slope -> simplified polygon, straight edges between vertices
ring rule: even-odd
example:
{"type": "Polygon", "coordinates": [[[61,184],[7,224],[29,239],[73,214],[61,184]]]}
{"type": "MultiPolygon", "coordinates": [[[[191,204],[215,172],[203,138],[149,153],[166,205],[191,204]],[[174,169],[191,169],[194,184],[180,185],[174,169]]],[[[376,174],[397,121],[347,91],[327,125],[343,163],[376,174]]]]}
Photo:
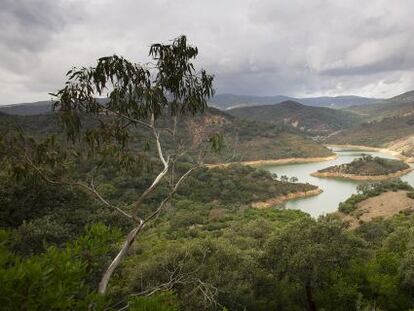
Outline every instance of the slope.
{"type": "Polygon", "coordinates": [[[227,111],[231,115],[244,119],[260,122],[266,122],[278,125],[283,124],[291,126],[301,131],[308,132],[313,135],[322,136],[329,134],[342,129],[351,127],[361,122],[361,117],[355,114],[349,112],[323,107],[316,107],[306,106],[293,101],[286,101],[275,105],[270,105],[250,107],[235,108],[227,111]]]}

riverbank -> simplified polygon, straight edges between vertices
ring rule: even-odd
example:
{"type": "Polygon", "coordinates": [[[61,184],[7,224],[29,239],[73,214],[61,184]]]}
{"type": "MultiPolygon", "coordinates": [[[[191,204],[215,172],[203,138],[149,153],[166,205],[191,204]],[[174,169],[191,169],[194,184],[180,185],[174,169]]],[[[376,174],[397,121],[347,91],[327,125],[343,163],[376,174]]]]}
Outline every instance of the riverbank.
{"type": "Polygon", "coordinates": [[[414,163],[414,157],[408,157],[403,155],[399,152],[388,148],[384,148],[368,146],[360,145],[353,145],[349,144],[341,145],[337,145],[327,144],[326,147],[331,148],[339,148],[351,150],[366,151],[379,152],[389,154],[398,158],[402,160],[407,163],[414,163]]]}
{"type": "Polygon", "coordinates": [[[275,165],[294,164],[311,163],[327,161],[336,159],[338,157],[335,153],[334,155],[326,157],[322,157],[300,158],[295,158],[273,159],[265,160],[245,161],[233,162],[214,164],[206,164],[207,168],[222,167],[226,167],[233,164],[237,164],[248,165],[257,167],[269,165],[275,165]]]}
{"type": "Polygon", "coordinates": [[[299,192],[295,192],[287,194],[288,195],[281,196],[264,201],[255,202],[250,205],[254,208],[261,209],[263,209],[268,208],[274,206],[284,203],[285,201],[292,200],[300,198],[315,196],[320,194],[324,191],[323,190],[319,188],[317,188],[312,190],[299,192]]]}
{"type": "Polygon", "coordinates": [[[414,170],[411,167],[394,173],[393,173],[385,175],[363,175],[345,174],[334,172],[317,172],[311,173],[311,176],[317,177],[330,178],[340,178],[352,180],[363,181],[381,181],[385,180],[399,177],[407,174],[414,170]]]}

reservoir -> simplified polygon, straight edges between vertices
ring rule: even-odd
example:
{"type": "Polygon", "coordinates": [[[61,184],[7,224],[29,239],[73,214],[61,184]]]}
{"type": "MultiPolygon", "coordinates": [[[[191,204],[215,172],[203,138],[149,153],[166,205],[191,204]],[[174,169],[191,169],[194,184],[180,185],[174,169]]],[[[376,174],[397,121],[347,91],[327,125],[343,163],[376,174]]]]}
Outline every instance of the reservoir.
{"type": "MultiPolygon", "coordinates": [[[[324,192],[316,196],[293,200],[286,202],[285,207],[291,209],[297,209],[307,213],[315,217],[336,211],[340,202],[344,201],[353,194],[356,193],[357,186],[364,182],[339,179],[312,177],[310,174],[329,166],[347,163],[351,162],[353,159],[361,157],[364,154],[386,158],[395,159],[395,157],[389,154],[379,152],[365,151],[361,150],[355,151],[347,149],[331,148],[338,156],[335,160],[313,163],[277,165],[270,165],[261,167],[279,176],[285,175],[289,177],[297,177],[299,182],[308,183],[315,185],[322,189],[324,192]]],[[[401,180],[406,181],[411,185],[414,185],[414,171],[401,177],[401,180]]]]}

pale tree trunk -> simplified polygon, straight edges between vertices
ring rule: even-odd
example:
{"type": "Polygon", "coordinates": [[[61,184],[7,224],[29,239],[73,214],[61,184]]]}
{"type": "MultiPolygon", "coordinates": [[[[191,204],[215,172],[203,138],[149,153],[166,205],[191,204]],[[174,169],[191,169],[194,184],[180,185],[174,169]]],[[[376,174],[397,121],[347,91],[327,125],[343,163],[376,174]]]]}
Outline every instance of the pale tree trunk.
{"type": "Polygon", "coordinates": [[[131,230],[128,235],[127,238],[123,244],[121,249],[117,255],[113,260],[103,275],[99,284],[98,291],[99,293],[104,294],[106,293],[107,287],[110,279],[112,275],[115,270],[123,260],[132,244],[135,240],[136,237],[143,228],[145,223],[141,222],[139,226],[131,230]]]}

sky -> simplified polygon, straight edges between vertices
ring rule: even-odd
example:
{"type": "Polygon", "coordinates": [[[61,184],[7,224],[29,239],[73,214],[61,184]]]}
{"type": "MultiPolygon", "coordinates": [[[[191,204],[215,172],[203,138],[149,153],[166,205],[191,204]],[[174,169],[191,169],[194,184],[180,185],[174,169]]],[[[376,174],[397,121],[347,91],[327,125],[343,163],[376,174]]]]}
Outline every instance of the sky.
{"type": "Polygon", "coordinates": [[[408,0],[170,0],[0,0],[0,105],[51,99],[48,94],[64,86],[66,72],[73,66],[93,66],[97,58],[107,55],[118,54],[138,63],[149,62],[148,53],[150,45],[157,42],[167,43],[177,36],[185,34],[191,43],[199,48],[197,66],[215,75],[215,88],[217,93],[249,94],[262,96],[275,95],[285,95],[298,97],[352,95],[382,98],[389,97],[414,89],[414,0],[408,0]]]}

